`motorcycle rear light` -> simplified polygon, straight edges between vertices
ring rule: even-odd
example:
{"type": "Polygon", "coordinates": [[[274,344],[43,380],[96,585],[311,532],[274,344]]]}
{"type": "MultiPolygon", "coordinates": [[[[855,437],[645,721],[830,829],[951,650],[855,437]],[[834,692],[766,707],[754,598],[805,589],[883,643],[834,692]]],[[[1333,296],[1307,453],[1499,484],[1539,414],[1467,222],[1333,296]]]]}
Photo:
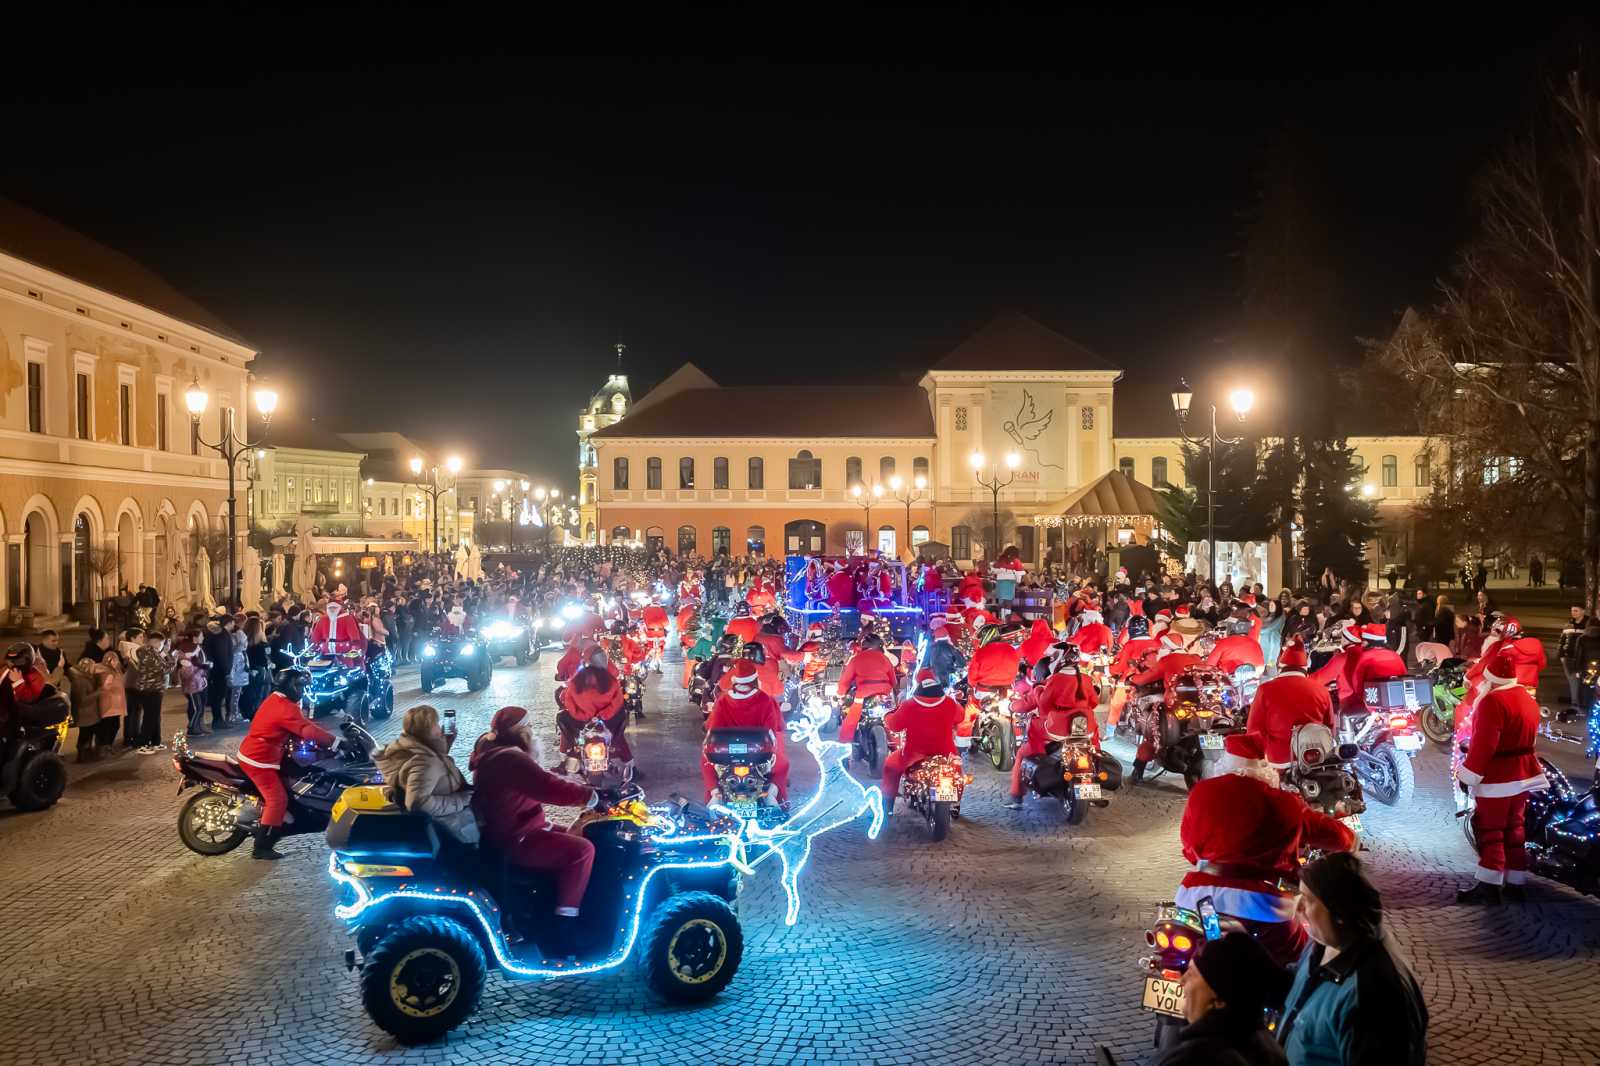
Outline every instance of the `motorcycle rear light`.
{"type": "Polygon", "coordinates": [[[376,864],[345,862],[342,865],[345,871],[355,877],[408,877],[413,876],[412,868],[401,865],[376,864]]]}
{"type": "Polygon", "coordinates": [[[942,789],[954,788],[954,779],[948,776],[939,778],[939,788],[942,789]]]}
{"type": "Polygon", "coordinates": [[[1302,753],[1302,760],[1309,765],[1316,765],[1321,763],[1323,759],[1323,752],[1319,749],[1308,749],[1302,753]]]}
{"type": "Polygon", "coordinates": [[[1165,950],[1171,946],[1171,939],[1165,930],[1157,930],[1154,935],[1154,944],[1160,949],[1165,950]]]}
{"type": "Polygon", "coordinates": [[[1076,759],[1076,766],[1080,769],[1088,769],[1090,766],[1090,759],[1085,755],[1079,755],[1076,759]]]}
{"type": "Polygon", "coordinates": [[[1163,969],[1161,972],[1163,978],[1172,981],[1177,981],[1182,979],[1183,975],[1181,971],[1169,969],[1163,969]]]}
{"type": "Polygon", "coordinates": [[[1409,716],[1403,715],[1390,716],[1389,723],[1391,730],[1405,731],[1410,729],[1411,725],[1411,720],[1409,716]]]}
{"type": "Polygon", "coordinates": [[[1178,951],[1187,953],[1192,950],[1194,946],[1192,938],[1185,934],[1180,933],[1171,938],[1172,947],[1178,951]]]}
{"type": "Polygon", "coordinates": [[[1108,781],[1109,779],[1109,773],[1106,771],[1100,771],[1098,774],[1098,779],[1103,782],[1108,781]]]}
{"type": "Polygon", "coordinates": [[[585,752],[586,757],[592,759],[599,759],[605,757],[606,753],[606,748],[603,743],[595,742],[586,745],[585,752]]]}
{"type": "Polygon", "coordinates": [[[733,772],[734,776],[742,778],[748,776],[750,772],[750,767],[743,765],[738,765],[733,768],[733,772]]]}

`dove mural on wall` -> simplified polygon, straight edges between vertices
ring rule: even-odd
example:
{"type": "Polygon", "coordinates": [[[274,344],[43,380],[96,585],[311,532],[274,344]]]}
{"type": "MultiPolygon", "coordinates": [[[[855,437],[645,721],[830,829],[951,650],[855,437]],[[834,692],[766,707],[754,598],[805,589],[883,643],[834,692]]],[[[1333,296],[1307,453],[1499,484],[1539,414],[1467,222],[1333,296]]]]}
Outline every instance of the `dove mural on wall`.
{"type": "Polygon", "coordinates": [[[1020,451],[1030,456],[1039,467],[1060,470],[1064,469],[1061,465],[1045,461],[1035,444],[1052,422],[1055,411],[1050,408],[1042,416],[1037,413],[1035,401],[1031,392],[1024,387],[1021,402],[1015,414],[1009,419],[1003,422],[1001,427],[1020,451]]]}

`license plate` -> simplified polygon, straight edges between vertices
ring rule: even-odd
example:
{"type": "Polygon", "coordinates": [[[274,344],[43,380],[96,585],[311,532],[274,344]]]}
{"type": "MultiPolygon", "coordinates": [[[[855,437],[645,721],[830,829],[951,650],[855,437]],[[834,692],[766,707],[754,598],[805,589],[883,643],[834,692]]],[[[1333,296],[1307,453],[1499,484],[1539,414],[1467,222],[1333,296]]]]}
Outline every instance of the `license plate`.
{"type": "Polygon", "coordinates": [[[1400,734],[1393,737],[1393,742],[1398,751],[1413,752],[1418,750],[1422,747],[1423,739],[1420,735],[1412,734],[1400,734]]]}
{"type": "Polygon", "coordinates": [[[609,767],[609,759],[590,759],[585,761],[586,771],[591,774],[604,773],[609,767]]]}
{"type": "Polygon", "coordinates": [[[1146,977],[1142,1003],[1144,1009],[1179,1018],[1184,1017],[1184,999],[1181,982],[1155,977],[1146,977]]]}
{"type": "Polygon", "coordinates": [[[1224,748],[1224,737],[1217,735],[1207,733],[1200,736],[1201,749],[1206,750],[1220,750],[1224,748]]]}
{"type": "Polygon", "coordinates": [[[728,744],[727,749],[728,754],[746,754],[748,751],[748,745],[743,742],[733,742],[728,744]]]}
{"type": "Polygon", "coordinates": [[[1360,815],[1350,815],[1342,818],[1341,820],[1351,831],[1359,836],[1363,830],[1362,820],[1360,815]]]}
{"type": "Polygon", "coordinates": [[[1075,787],[1075,792],[1076,798],[1084,800],[1098,800],[1102,798],[1102,789],[1100,784],[1096,783],[1090,784],[1080,784],[1075,787]]]}
{"type": "Polygon", "coordinates": [[[958,799],[958,791],[953,783],[948,785],[936,785],[934,789],[934,798],[936,802],[942,802],[946,801],[953,802],[958,799]]]}

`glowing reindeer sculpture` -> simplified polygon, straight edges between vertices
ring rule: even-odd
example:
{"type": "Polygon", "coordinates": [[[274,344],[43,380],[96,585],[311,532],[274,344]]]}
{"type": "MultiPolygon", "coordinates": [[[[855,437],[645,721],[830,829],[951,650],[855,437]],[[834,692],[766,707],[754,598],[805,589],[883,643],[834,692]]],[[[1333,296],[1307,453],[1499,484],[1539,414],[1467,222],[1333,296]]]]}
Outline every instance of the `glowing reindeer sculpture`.
{"type": "MultiPolygon", "coordinates": [[[[852,750],[850,745],[821,739],[819,730],[832,718],[829,708],[815,701],[789,724],[790,740],[803,742],[819,765],[820,779],[816,792],[783,823],[763,829],[754,818],[742,819],[739,836],[745,858],[742,868],[747,872],[776,855],[783,866],[781,881],[787,896],[786,925],[796,924],[800,907],[798,877],[810,856],[812,840],[825,832],[847,824],[870,811],[871,819],[867,832],[869,840],[878,838],[885,816],[882,793],[876,785],[863,786],[845,770],[852,750]]],[[[719,806],[719,813],[734,813],[719,806]]]]}

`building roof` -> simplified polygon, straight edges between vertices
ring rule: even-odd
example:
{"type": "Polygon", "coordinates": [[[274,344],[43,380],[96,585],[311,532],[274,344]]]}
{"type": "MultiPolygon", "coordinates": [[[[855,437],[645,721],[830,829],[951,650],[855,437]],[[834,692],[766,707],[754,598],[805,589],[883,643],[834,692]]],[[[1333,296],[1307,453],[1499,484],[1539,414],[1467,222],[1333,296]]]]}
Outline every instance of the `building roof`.
{"type": "Polygon", "coordinates": [[[916,386],[761,386],[687,389],[633,412],[615,425],[593,432],[593,440],[665,437],[746,438],[809,438],[844,437],[933,439],[935,431],[926,391],[916,386]]]}
{"type": "Polygon", "coordinates": [[[366,450],[354,446],[340,435],[324,427],[313,418],[304,420],[288,419],[280,413],[269,425],[264,427],[258,414],[251,413],[249,428],[250,441],[261,441],[261,447],[297,449],[345,453],[362,457],[366,450]]]}
{"type": "Polygon", "coordinates": [[[1129,477],[1118,470],[1111,470],[1089,484],[1075,491],[1061,503],[1047,509],[1065,517],[1082,519],[1103,518],[1108,521],[1137,517],[1160,516],[1162,511],[1160,498],[1153,489],[1129,477]]]}
{"type": "Polygon", "coordinates": [[[1084,371],[1121,373],[1121,368],[1114,366],[1086,348],[1022,313],[1013,311],[1000,314],[978,330],[933,365],[930,371],[1030,371],[1053,372],[1084,371]]]}
{"type": "Polygon", "coordinates": [[[691,362],[686,362],[667,377],[650,389],[632,405],[630,414],[642,411],[684,391],[691,389],[714,389],[719,387],[717,383],[691,362]]]}
{"type": "Polygon", "coordinates": [[[240,344],[249,344],[230,326],[142,264],[16,202],[0,197],[0,250],[19,259],[132,302],[240,344]]]}

